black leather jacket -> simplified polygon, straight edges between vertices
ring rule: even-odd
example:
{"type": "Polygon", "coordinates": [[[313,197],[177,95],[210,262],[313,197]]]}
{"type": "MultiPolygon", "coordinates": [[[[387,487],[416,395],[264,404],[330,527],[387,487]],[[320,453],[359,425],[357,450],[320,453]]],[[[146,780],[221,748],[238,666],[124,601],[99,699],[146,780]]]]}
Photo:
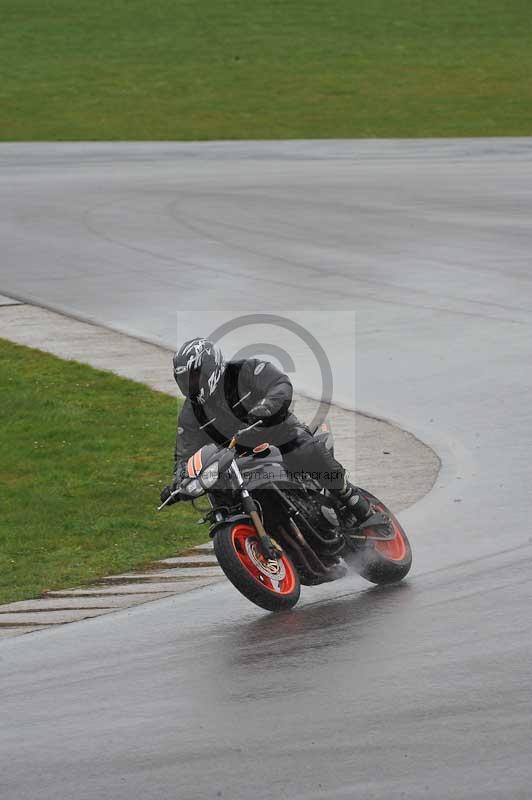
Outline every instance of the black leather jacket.
{"type": "MultiPolygon", "coordinates": [[[[257,359],[227,362],[223,380],[214,394],[202,405],[187,398],[179,414],[174,459],[174,476],[179,481],[186,475],[186,461],[199,448],[210,442],[221,444],[229,440],[236,431],[248,422],[248,412],[264,399],[272,414],[265,426],[276,426],[280,423],[298,424],[297,419],[289,412],[293,391],[290,379],[271,363],[257,359]]],[[[263,440],[263,434],[253,434],[240,441],[246,446],[251,446],[263,440]]]]}

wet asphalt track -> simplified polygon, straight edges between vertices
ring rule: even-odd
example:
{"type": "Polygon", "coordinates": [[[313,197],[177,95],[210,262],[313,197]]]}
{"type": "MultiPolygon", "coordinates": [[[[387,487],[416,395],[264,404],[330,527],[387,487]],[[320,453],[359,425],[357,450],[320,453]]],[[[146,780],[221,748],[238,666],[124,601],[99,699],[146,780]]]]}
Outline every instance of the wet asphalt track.
{"type": "Polygon", "coordinates": [[[532,356],[532,140],[455,142],[162,145],[4,146],[0,149],[0,238],[2,245],[0,292],[38,300],[173,345],[176,303],[193,306],[220,296],[284,311],[296,304],[327,311],[336,328],[337,349],[351,360],[350,345],[339,310],[356,308],[357,407],[394,419],[435,447],[444,464],[435,489],[400,518],[411,533],[416,557],[410,580],[400,587],[372,591],[357,577],[305,592],[297,611],[279,618],[261,613],[224,585],[73,625],[0,643],[2,705],[0,794],[8,800],[86,798],[231,798],[529,798],[532,779],[530,666],[532,657],[530,483],[532,356]]]}

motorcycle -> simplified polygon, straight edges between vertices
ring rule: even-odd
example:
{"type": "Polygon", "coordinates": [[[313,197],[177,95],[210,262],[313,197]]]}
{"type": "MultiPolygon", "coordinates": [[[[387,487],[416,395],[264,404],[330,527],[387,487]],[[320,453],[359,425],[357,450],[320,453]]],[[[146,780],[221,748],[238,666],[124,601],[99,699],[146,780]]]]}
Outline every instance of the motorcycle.
{"type": "MultiPolygon", "coordinates": [[[[412,558],[411,547],[405,532],[395,516],[380,500],[364,489],[359,490],[372,506],[372,516],[355,528],[346,526],[345,515],[338,500],[309,475],[291,475],[287,472],[279,449],[265,442],[248,451],[237,453],[239,437],[261,424],[257,422],[237,432],[227,445],[207,444],[190,457],[187,466],[187,476],[159,509],[176,500],[193,500],[207,495],[210,507],[200,522],[209,523],[215,554],[222,570],[235,587],[250,601],[271,612],[291,609],[299,601],[301,585],[315,585],[343,577],[349,566],[373,584],[389,584],[402,580],[410,570],[412,558]]],[[[329,448],[333,448],[332,435],[327,429],[313,434],[329,448]]]]}

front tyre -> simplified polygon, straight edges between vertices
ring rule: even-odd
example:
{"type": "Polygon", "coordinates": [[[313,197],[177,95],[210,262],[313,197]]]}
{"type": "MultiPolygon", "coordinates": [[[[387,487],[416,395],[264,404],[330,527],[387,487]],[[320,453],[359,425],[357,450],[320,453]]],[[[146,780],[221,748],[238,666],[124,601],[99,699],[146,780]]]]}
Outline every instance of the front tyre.
{"type": "Polygon", "coordinates": [[[393,536],[385,541],[371,540],[371,536],[379,537],[379,528],[374,531],[367,529],[368,539],[362,547],[356,549],[351,558],[347,557],[362,577],[375,584],[388,584],[401,581],[409,572],[412,562],[412,553],[410,544],[406,534],[396,517],[382,502],[365,490],[361,490],[362,496],[370,502],[374,509],[387,515],[390,519],[393,536]]]}
{"type": "Polygon", "coordinates": [[[237,523],[218,529],[213,539],[214,551],[222,570],[237,589],[250,601],[269,611],[282,611],[292,608],[298,601],[300,594],[300,583],[299,576],[288,555],[285,552],[279,560],[268,560],[262,555],[256,530],[251,524],[237,523]]]}

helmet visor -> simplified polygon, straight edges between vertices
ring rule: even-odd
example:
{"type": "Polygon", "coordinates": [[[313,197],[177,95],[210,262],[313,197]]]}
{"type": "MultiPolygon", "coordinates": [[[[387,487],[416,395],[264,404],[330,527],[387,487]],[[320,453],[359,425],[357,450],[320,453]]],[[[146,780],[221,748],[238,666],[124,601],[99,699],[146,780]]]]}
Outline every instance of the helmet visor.
{"type": "Polygon", "coordinates": [[[189,369],[181,367],[177,367],[174,371],[174,376],[177,384],[182,394],[186,397],[195,398],[200,392],[200,379],[201,369],[189,369]]]}
{"type": "Polygon", "coordinates": [[[178,367],[174,369],[174,377],[179,389],[184,396],[188,396],[189,388],[189,370],[185,367],[178,367]]]}

